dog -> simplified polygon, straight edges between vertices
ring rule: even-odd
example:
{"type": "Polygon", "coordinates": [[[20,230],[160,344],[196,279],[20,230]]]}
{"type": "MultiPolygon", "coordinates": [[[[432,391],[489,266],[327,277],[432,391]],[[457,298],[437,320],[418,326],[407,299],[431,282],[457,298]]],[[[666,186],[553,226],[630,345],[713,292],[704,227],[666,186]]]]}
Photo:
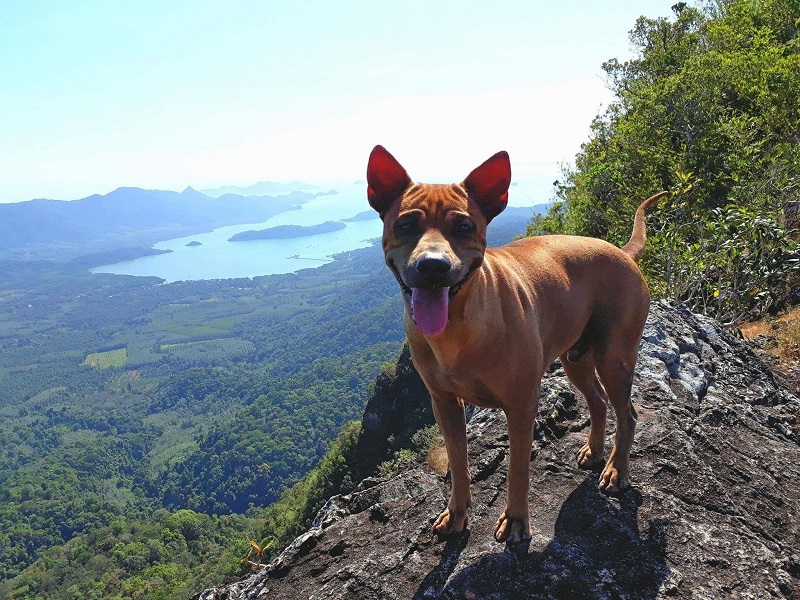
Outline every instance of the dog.
{"type": "Polygon", "coordinates": [[[587,398],[591,425],[587,442],[576,455],[579,466],[587,469],[604,461],[607,402],[615,409],[617,425],[613,448],[598,479],[600,489],[611,494],[629,486],[629,463],[637,416],[631,401],[631,389],[638,348],[650,304],[649,289],[636,263],[644,249],[646,208],[668,192],[661,192],[643,202],[636,212],[631,240],[621,249],[596,238],[550,235],[517,240],[499,248],[486,249],[486,226],[506,207],[511,177],[509,154],[500,151],[471,172],[461,184],[415,184],[397,160],[380,145],[370,155],[367,172],[368,200],[383,220],[383,247],[386,263],[398,281],[405,304],[405,328],[413,361],[431,395],[434,415],[444,437],[453,485],[448,504],[432,525],[435,532],[446,535],[464,531],[471,502],[464,401],[482,407],[503,409],[507,417],[510,450],[507,503],[494,528],[496,541],[519,542],[531,538],[528,501],[529,467],[541,377],[558,356],[570,381],[587,398]]]}

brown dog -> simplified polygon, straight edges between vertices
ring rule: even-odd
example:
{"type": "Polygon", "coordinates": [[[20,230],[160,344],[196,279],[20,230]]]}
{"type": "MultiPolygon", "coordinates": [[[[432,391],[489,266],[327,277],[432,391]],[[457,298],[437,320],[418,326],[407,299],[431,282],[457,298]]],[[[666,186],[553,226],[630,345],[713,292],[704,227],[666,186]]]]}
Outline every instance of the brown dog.
{"type": "Polygon", "coordinates": [[[666,191],[647,200],[637,210],[631,239],[621,250],[600,239],[553,235],[518,240],[500,248],[486,249],[486,227],[506,206],[511,176],[508,154],[501,151],[470,173],[461,185],[413,184],[404,168],[380,145],[371,152],[367,173],[369,202],[384,221],[383,247],[387,263],[400,284],[406,305],[405,324],[413,361],[432,396],[435,417],[444,436],[452,477],[452,493],[446,508],[435,521],[432,529],[445,534],[464,530],[471,499],[467,452],[464,401],[483,407],[501,408],[507,416],[510,448],[507,505],[494,528],[497,541],[517,542],[530,537],[528,504],[529,466],[541,375],[558,356],[567,375],[588,401],[591,423],[588,442],[577,454],[579,466],[588,467],[603,461],[607,403],[609,399],[618,417],[614,446],[600,477],[599,488],[613,493],[629,484],[629,458],[637,416],[630,399],[638,346],[649,309],[649,290],[635,262],[645,247],[645,209],[666,191]]]}

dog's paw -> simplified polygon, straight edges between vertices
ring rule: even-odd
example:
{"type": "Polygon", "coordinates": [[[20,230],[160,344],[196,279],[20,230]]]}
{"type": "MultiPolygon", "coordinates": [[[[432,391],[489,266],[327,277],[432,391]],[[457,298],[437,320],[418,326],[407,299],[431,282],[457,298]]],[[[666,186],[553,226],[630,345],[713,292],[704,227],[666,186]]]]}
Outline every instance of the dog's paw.
{"type": "Polygon", "coordinates": [[[531,539],[531,529],[528,517],[514,518],[507,515],[507,512],[503,512],[496,522],[494,529],[495,540],[499,542],[516,543],[526,541],[531,539]]]}
{"type": "Polygon", "coordinates": [[[436,519],[432,526],[432,530],[437,534],[445,536],[460,533],[467,527],[467,511],[464,509],[454,509],[446,508],[436,519]]]}
{"type": "Polygon", "coordinates": [[[576,459],[579,467],[583,469],[589,469],[603,462],[603,451],[595,453],[587,443],[577,452],[576,459]]]}
{"type": "Polygon", "coordinates": [[[598,484],[601,491],[610,494],[617,493],[629,487],[630,484],[627,470],[624,471],[615,467],[613,461],[609,461],[601,473],[598,484]]]}

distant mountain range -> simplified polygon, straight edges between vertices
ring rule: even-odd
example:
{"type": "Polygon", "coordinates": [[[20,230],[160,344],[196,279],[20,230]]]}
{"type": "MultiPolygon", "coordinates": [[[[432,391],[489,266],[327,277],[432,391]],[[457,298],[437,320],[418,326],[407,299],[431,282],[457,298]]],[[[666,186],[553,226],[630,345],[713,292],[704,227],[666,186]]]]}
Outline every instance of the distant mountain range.
{"type": "MultiPolygon", "coordinates": [[[[189,187],[181,192],[122,187],[104,195],[94,195],[71,201],[40,199],[16,203],[0,204],[0,260],[9,259],[77,261],[84,266],[106,264],[160,252],[149,247],[156,242],[213,230],[221,226],[262,222],[281,212],[300,208],[301,204],[318,197],[337,194],[336,190],[322,190],[310,184],[294,181],[290,183],[261,182],[246,188],[231,186],[201,192],[189,187]],[[265,190],[272,190],[275,195],[257,194],[265,190]]],[[[508,209],[502,221],[516,227],[542,208],[515,210],[508,209]]],[[[376,218],[374,211],[366,211],[344,220],[351,221],[376,218]]]]}
{"type": "Polygon", "coordinates": [[[123,187],[104,195],[95,195],[67,202],[41,199],[18,203],[0,204],[0,258],[43,258],[68,260],[77,256],[133,245],[150,245],[154,242],[214,229],[226,225],[263,221],[283,211],[295,209],[318,194],[295,190],[277,197],[262,195],[246,196],[228,193],[213,198],[190,187],[180,192],[123,187]]]}
{"type": "Polygon", "coordinates": [[[213,189],[202,190],[202,193],[210,197],[216,198],[226,194],[235,194],[243,196],[264,195],[283,195],[298,191],[308,191],[318,189],[316,186],[302,182],[296,181],[286,184],[276,182],[262,181],[248,187],[230,186],[224,186],[219,188],[213,189]]]}

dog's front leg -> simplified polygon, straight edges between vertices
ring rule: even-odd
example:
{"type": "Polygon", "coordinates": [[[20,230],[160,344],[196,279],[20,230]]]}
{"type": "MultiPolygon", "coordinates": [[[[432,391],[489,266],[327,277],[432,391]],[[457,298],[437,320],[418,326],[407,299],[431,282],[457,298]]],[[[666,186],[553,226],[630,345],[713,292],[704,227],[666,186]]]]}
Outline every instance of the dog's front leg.
{"type": "Polygon", "coordinates": [[[471,506],[470,477],[468,465],[465,412],[463,401],[455,396],[448,394],[432,394],[434,415],[445,440],[451,477],[451,494],[447,507],[437,518],[432,527],[434,531],[445,535],[463,531],[467,523],[467,509],[471,506]]]}
{"type": "MultiPolygon", "coordinates": [[[[530,539],[531,533],[528,498],[529,482],[529,469],[535,421],[538,407],[536,400],[532,403],[524,402],[512,409],[505,409],[508,425],[510,452],[508,479],[508,491],[506,508],[499,518],[494,528],[495,539],[500,542],[505,541],[513,543],[530,539]]],[[[534,398],[539,396],[535,393],[534,398]]]]}

